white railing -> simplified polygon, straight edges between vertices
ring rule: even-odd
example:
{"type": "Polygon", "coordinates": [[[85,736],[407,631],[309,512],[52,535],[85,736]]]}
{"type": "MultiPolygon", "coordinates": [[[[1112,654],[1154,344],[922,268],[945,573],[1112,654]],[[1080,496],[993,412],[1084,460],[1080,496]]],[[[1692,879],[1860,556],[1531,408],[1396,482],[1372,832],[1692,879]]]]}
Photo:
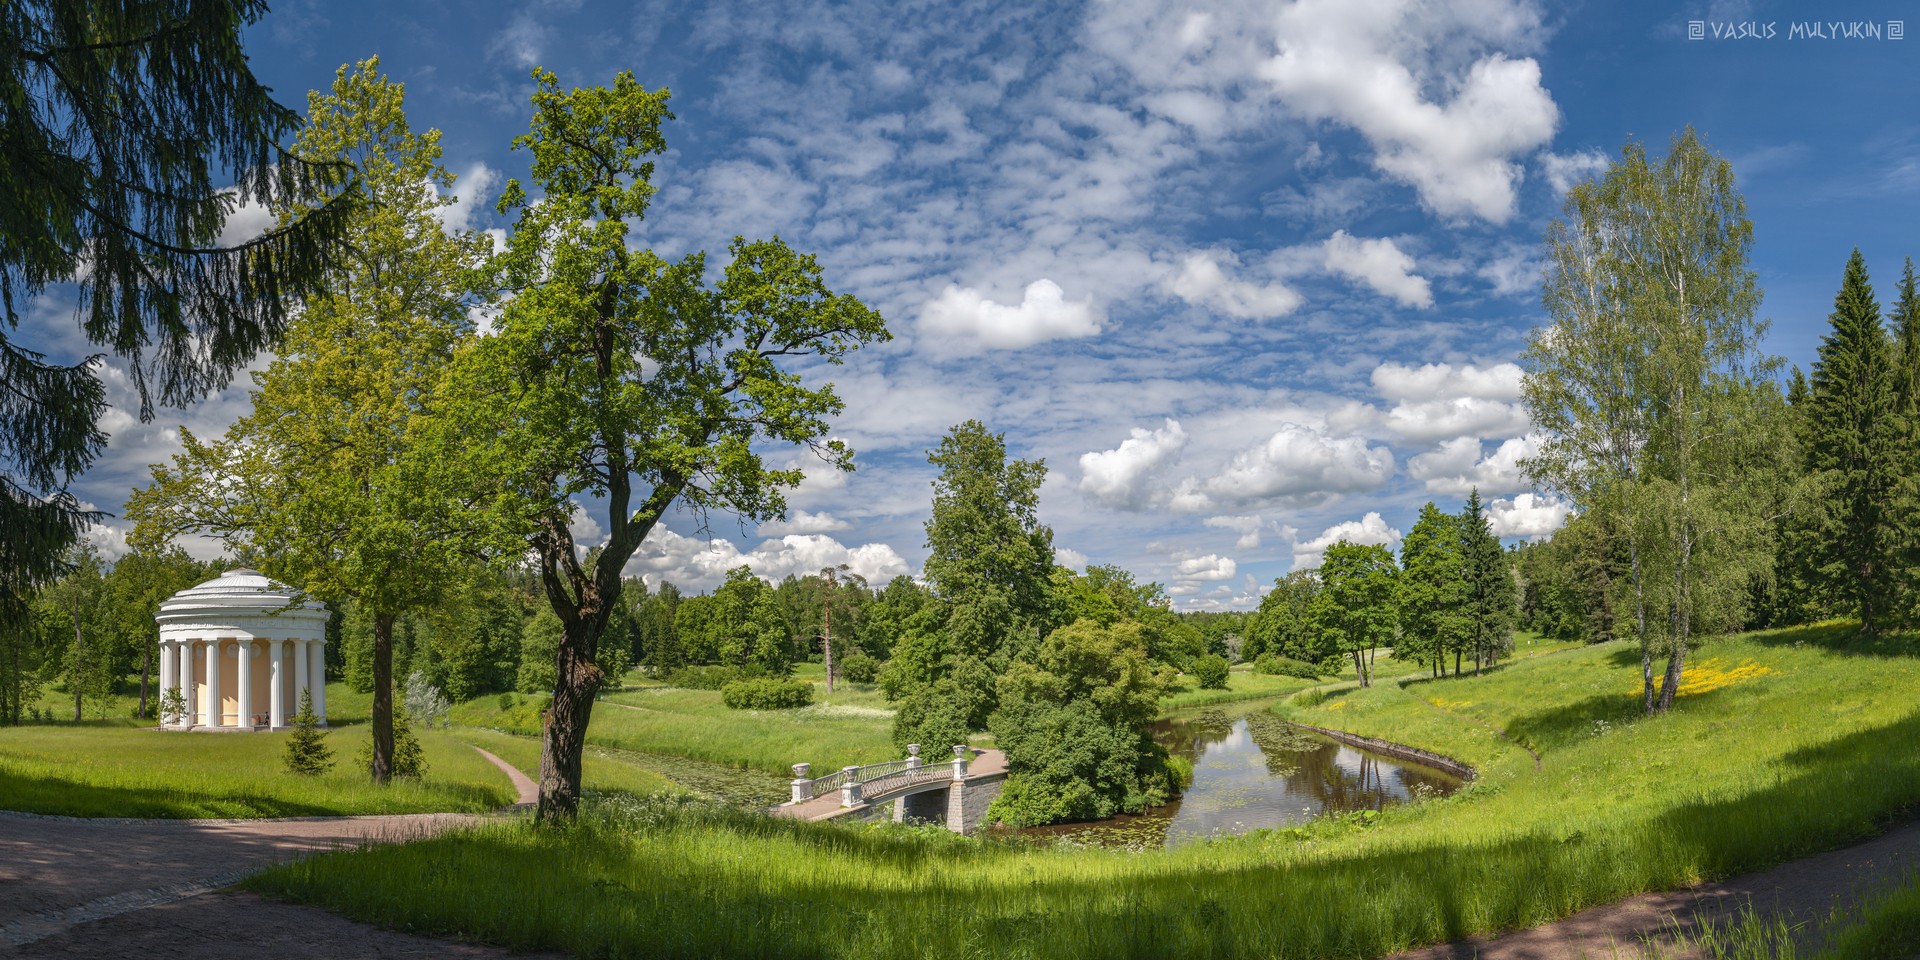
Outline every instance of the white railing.
{"type": "Polygon", "coordinates": [[[868,784],[877,784],[882,791],[934,780],[960,780],[965,778],[967,764],[973,753],[963,745],[954,746],[955,759],[949,764],[928,765],[920,758],[918,744],[909,746],[910,755],[907,759],[864,765],[850,766],[819,778],[809,778],[810,764],[794,764],[791,803],[800,804],[839,790],[842,806],[857,806],[863,802],[868,784]]]}

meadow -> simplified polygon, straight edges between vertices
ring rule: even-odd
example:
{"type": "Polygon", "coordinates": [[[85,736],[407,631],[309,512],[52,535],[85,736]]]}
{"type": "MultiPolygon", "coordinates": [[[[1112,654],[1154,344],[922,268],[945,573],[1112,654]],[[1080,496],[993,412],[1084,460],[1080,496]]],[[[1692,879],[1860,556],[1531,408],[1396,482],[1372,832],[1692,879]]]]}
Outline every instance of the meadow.
{"type": "Polygon", "coordinates": [[[1910,693],[1920,681],[1914,638],[1869,646],[1830,626],[1712,640],[1695,655],[1694,687],[1667,717],[1635,716],[1639,661],[1629,644],[1613,644],[1519,659],[1478,676],[1339,689],[1314,706],[1281,705],[1292,718],[1447,752],[1478,767],[1481,776],[1456,796],[1297,828],[1144,853],[1020,846],[920,830],[799,825],[681,800],[620,800],[597,805],[572,832],[501,822],[413,845],[330,855],[273,870],[247,885],[378,923],[593,957],[643,952],[665,956],[1009,957],[1215,956],[1364,957],[1474,933],[1535,924],[1646,890],[1672,888],[1759,867],[1863,837],[1920,801],[1920,711],[1910,693]]]}

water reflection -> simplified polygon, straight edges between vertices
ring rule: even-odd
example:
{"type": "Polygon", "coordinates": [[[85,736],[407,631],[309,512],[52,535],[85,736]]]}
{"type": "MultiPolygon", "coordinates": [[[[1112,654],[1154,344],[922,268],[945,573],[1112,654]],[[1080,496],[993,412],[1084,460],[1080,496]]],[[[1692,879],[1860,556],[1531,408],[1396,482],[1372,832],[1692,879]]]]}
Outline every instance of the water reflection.
{"type": "Polygon", "coordinates": [[[1193,781],[1179,801],[1146,812],[1093,823],[1034,828],[1019,833],[1039,837],[1067,836],[1085,842],[1141,846],[1176,845],[1221,834],[1241,834],[1255,829],[1292,827],[1325,813],[1381,808],[1422,794],[1443,795],[1460,788],[1461,780],[1443,772],[1352,748],[1290,725],[1265,711],[1265,703],[1235,711],[1213,711],[1159,722],[1154,737],[1174,753],[1193,761],[1193,781]]]}

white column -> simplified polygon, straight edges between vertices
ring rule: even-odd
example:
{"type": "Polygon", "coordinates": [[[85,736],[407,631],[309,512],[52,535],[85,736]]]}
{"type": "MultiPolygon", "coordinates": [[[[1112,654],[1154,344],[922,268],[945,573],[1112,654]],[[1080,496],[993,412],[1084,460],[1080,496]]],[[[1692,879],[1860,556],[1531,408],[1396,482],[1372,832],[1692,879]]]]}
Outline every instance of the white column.
{"type": "Polygon", "coordinates": [[[283,665],[283,641],[276,639],[268,641],[270,676],[270,698],[269,721],[270,729],[278,729],[285,726],[286,680],[283,665]]]}
{"type": "Polygon", "coordinates": [[[308,646],[307,651],[311,659],[309,667],[309,678],[312,685],[314,702],[314,712],[320,719],[320,726],[326,726],[325,699],[325,673],[324,640],[314,640],[308,646]]]}
{"type": "MultiPolygon", "coordinates": [[[[164,702],[167,691],[176,684],[176,671],[177,661],[170,643],[163,638],[159,644],[159,695],[156,702],[164,702]]],[[[163,715],[159,723],[165,726],[165,720],[163,715]]],[[[162,711],[156,711],[157,716],[162,711]]]]}
{"type": "Polygon", "coordinates": [[[252,661],[253,640],[249,638],[240,638],[237,647],[237,665],[238,673],[236,726],[249,731],[253,730],[252,661]]]}
{"type": "Polygon", "coordinates": [[[182,690],[183,704],[183,711],[179,721],[179,726],[184,729],[194,725],[198,702],[195,698],[191,640],[176,640],[168,654],[176,659],[176,679],[182,690]]]}
{"type": "Polygon", "coordinates": [[[310,661],[306,651],[306,641],[294,640],[292,654],[294,665],[295,688],[294,692],[295,710],[299,709],[300,694],[310,691],[310,683],[308,670],[310,661]]]}
{"type": "Polygon", "coordinates": [[[222,700],[220,694],[220,642],[216,637],[206,641],[205,691],[202,724],[212,727],[221,727],[222,715],[222,700]]]}

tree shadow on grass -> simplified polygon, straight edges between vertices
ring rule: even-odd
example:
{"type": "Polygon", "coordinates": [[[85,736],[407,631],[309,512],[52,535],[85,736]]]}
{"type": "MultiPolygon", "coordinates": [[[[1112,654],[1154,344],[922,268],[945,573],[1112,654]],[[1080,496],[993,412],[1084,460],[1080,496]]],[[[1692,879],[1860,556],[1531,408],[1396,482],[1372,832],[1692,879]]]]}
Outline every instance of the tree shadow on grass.
{"type": "Polygon", "coordinates": [[[1920,657],[1920,631],[1886,633],[1875,636],[1864,635],[1855,622],[1839,622],[1762,631],[1747,634],[1742,637],[1765,646],[1782,647],[1810,646],[1842,654],[1879,657],[1920,657]]]}
{"type": "Polygon", "coordinates": [[[0,768],[0,807],[11,811],[88,818],[141,818],[178,819],[208,817],[264,818],[344,815],[338,808],[257,795],[244,796],[199,794],[186,790],[100,785],[54,777],[28,775],[0,768]]]}

